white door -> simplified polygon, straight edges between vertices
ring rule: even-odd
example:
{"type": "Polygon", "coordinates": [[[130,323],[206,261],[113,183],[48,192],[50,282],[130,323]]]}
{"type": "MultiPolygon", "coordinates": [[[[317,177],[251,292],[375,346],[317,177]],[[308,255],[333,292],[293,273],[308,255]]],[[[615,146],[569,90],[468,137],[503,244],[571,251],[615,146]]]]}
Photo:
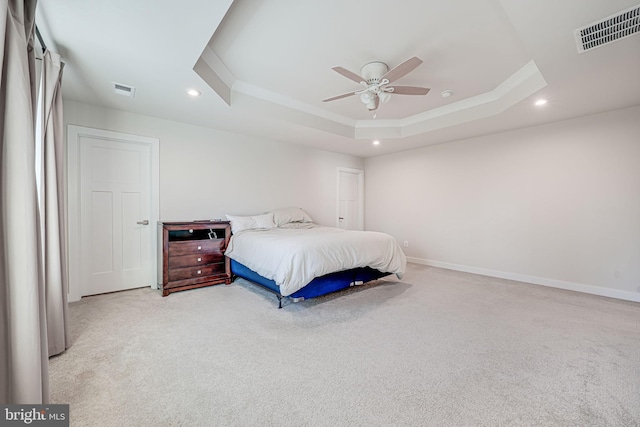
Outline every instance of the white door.
{"type": "Polygon", "coordinates": [[[92,295],[146,286],[155,285],[155,227],[158,209],[154,209],[153,170],[154,146],[136,136],[93,130],[94,132],[75,133],[75,165],[70,161],[70,169],[77,167],[76,195],[77,199],[77,216],[75,226],[70,215],[70,227],[75,227],[77,232],[77,274],[80,296],[92,295]]]}
{"type": "Polygon", "coordinates": [[[337,222],[337,227],[345,229],[358,230],[363,230],[363,176],[364,172],[362,170],[343,168],[338,168],[338,199],[337,222]]]}

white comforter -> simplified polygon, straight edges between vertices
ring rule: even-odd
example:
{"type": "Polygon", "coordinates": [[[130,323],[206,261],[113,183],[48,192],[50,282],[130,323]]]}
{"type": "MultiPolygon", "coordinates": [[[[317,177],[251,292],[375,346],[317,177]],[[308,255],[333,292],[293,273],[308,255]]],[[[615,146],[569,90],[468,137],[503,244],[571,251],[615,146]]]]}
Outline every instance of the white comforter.
{"type": "Polygon", "coordinates": [[[274,280],[280,286],[280,293],[284,296],[290,295],[303,287],[316,277],[342,270],[368,266],[383,272],[396,273],[400,279],[406,268],[406,257],[395,239],[384,233],[368,231],[354,231],[308,224],[299,224],[290,228],[274,228],[266,230],[246,230],[233,235],[225,254],[268,279],[274,280]]]}

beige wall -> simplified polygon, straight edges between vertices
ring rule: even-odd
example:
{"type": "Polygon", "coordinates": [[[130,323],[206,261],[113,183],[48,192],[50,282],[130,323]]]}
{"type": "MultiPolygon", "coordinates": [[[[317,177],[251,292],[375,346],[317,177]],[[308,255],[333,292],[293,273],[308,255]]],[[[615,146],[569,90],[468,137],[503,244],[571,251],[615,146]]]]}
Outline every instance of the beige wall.
{"type": "Polygon", "coordinates": [[[182,123],[65,101],[65,123],[160,138],[160,218],[167,221],[221,217],[226,213],[251,214],[288,205],[303,206],[319,223],[334,225],[336,207],[336,170],[338,166],[365,169],[365,229],[384,231],[409,244],[405,249],[411,261],[640,301],[640,107],[621,110],[363,160],[355,157],[230,133],[182,123]]]}
{"type": "Polygon", "coordinates": [[[359,158],[295,145],[260,139],[162,119],[92,106],[71,101],[64,101],[64,125],[75,125],[158,138],[160,142],[160,220],[183,220],[221,218],[225,214],[253,214],[280,207],[291,206],[303,207],[317,222],[328,225],[335,225],[338,166],[363,169],[363,160],[359,158]]]}
{"type": "Polygon", "coordinates": [[[640,107],[610,112],[369,159],[365,160],[365,228],[389,232],[400,241],[408,241],[407,255],[417,262],[640,301],[640,107]]]}

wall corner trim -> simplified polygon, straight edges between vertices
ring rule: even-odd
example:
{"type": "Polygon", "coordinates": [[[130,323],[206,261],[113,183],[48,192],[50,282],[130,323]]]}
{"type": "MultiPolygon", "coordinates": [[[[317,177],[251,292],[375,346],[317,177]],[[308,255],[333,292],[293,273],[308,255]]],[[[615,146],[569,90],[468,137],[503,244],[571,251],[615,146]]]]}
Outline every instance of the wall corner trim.
{"type": "Polygon", "coordinates": [[[493,270],[470,266],[461,265],[444,262],[413,257],[407,257],[407,262],[458,271],[499,278],[566,290],[601,296],[635,302],[640,302],[640,293],[636,293],[627,291],[571,282],[507,272],[493,270]]]}

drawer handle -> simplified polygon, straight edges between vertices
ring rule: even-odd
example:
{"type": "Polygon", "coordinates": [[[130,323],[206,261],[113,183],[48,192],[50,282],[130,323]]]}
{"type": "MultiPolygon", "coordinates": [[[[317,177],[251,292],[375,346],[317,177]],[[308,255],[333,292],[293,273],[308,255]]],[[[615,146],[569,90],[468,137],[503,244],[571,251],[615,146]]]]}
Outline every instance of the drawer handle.
{"type": "Polygon", "coordinates": [[[200,275],[201,274],[201,270],[197,270],[197,274],[200,275]]]}
{"type": "Polygon", "coordinates": [[[202,260],[201,256],[200,258],[199,256],[197,259],[198,262],[201,262],[202,260]]]}
{"type": "Polygon", "coordinates": [[[197,250],[201,250],[202,248],[203,247],[199,246],[198,245],[197,250]]]}

